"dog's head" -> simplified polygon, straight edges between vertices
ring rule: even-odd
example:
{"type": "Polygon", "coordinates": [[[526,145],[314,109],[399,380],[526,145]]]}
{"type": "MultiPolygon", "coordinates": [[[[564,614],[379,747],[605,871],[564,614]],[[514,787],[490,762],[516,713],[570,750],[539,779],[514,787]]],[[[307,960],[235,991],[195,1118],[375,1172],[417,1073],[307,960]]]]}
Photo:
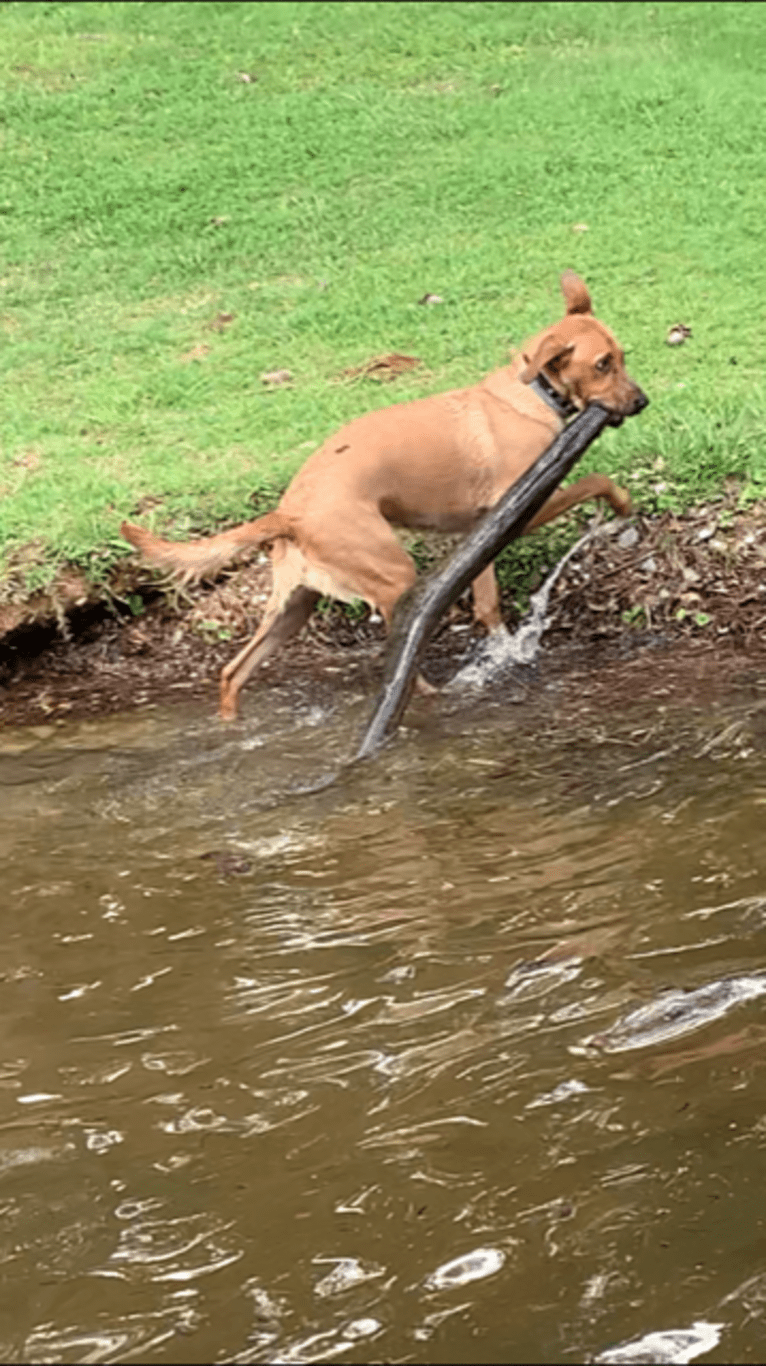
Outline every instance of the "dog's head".
{"type": "Polygon", "coordinates": [[[583,281],[573,271],[566,271],[560,279],[567,313],[562,320],[535,337],[523,353],[524,367],[519,374],[522,382],[529,384],[543,372],[555,389],[578,409],[583,409],[595,401],[615,416],[613,425],[619,425],[623,418],[639,412],[649,403],[642,391],[626,373],[623,352],[616,339],[606,326],[593,317],[590,295],[583,281]]]}

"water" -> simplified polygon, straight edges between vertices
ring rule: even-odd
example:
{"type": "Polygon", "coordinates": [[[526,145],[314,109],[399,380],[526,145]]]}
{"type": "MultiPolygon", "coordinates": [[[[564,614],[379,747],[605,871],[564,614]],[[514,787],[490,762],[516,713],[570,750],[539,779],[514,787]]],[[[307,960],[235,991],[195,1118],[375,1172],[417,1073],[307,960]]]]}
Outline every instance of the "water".
{"type": "Polygon", "coordinates": [[[576,1361],[761,1361],[766,1278],[762,1191],[766,1117],[766,708],[759,680],[707,706],[646,700],[575,715],[564,694],[541,687],[533,711],[507,706],[502,689],[407,715],[410,727],[385,754],[310,796],[301,791],[337,769],[365,720],[371,699],[342,694],[326,705],[267,687],[252,690],[242,723],[225,730],[201,708],[156,709],[103,721],[4,733],[0,738],[4,928],[0,1006],[0,1247],[5,1291],[0,1331],[3,1359],[42,1362],[576,1361]]]}
{"type": "Polygon", "coordinates": [[[449,689],[483,688],[498,675],[515,667],[532,663],[538,654],[543,636],[549,623],[548,607],[552,591],[566,565],[596,536],[610,530],[614,523],[598,524],[582,536],[558,562],[537,591],[531,595],[527,615],[512,634],[503,628],[486,637],[475,656],[455,674],[448,685],[449,689]]]}

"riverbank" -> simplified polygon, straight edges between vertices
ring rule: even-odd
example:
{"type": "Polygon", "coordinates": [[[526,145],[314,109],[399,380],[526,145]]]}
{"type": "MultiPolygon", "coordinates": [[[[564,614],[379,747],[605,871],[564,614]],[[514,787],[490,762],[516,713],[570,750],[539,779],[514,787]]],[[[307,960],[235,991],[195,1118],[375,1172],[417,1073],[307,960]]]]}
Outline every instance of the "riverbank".
{"type": "MultiPolygon", "coordinates": [[[[766,503],[738,508],[738,490],[732,485],[726,495],[681,514],[670,513],[609,522],[570,559],[554,588],[541,660],[546,680],[586,671],[598,696],[598,676],[604,669],[631,668],[630,678],[651,694],[662,686],[682,694],[704,678],[707,688],[718,674],[723,687],[731,674],[766,667],[766,503]]],[[[0,725],[33,725],[195,699],[215,709],[219,670],[256,628],[271,580],[268,561],[262,556],[209,585],[199,585],[180,595],[161,591],[151,571],[127,561],[114,585],[111,611],[102,602],[71,603],[58,616],[16,625],[0,641],[0,725]]],[[[328,604],[324,612],[316,612],[301,637],[262,669],[243,694],[243,718],[257,707],[258,688],[287,686],[300,694],[310,687],[375,692],[381,672],[386,635],[363,608],[355,619],[339,606],[328,604]]],[[[426,655],[425,673],[442,686],[478,647],[467,599],[455,605],[434,636],[426,655]]],[[[503,603],[507,626],[513,631],[523,614],[508,590],[503,603]]],[[[514,693],[532,685],[527,671],[521,669],[510,689],[514,693]]]]}

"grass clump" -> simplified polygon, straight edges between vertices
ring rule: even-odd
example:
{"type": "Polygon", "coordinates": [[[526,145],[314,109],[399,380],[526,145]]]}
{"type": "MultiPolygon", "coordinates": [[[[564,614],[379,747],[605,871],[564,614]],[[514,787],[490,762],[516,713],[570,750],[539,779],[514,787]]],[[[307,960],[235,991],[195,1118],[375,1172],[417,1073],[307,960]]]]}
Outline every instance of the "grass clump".
{"type": "Polygon", "coordinates": [[[766,10],[742,3],[408,3],[46,3],[1,6],[3,180],[0,189],[0,324],[3,340],[0,542],[6,568],[24,559],[27,584],[43,584],[65,560],[102,576],[125,550],[117,529],[125,514],[195,533],[271,504],[307,454],[333,428],[368,408],[471,382],[506,359],[508,347],[560,315],[557,274],[570,265],[587,279],[600,315],[627,346],[630,368],[653,401],[639,421],[603,435],[582,464],[623,478],[662,460],[662,475],[639,486],[644,506],[680,505],[716,490],[727,475],[741,475],[749,497],[766,491],[760,308],[752,305],[761,270],[761,75],[766,54],[766,10]],[[343,369],[391,349],[418,355],[424,364],[391,386],[333,382],[343,369]],[[693,339],[677,349],[663,344],[667,328],[678,320],[692,325],[693,339]],[[266,388],[259,375],[281,367],[293,373],[291,385],[266,388]],[[438,306],[418,306],[427,290],[442,296],[438,306]]]}

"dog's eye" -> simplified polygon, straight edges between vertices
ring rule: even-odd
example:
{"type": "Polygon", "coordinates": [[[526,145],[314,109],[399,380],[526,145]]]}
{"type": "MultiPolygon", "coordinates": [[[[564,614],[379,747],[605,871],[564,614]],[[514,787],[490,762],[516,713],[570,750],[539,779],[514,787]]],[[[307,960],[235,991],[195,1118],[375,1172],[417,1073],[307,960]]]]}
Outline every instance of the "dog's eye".
{"type": "Polygon", "coordinates": [[[596,363],[596,369],[600,372],[605,372],[609,370],[611,366],[611,356],[607,355],[600,358],[596,363]]]}

